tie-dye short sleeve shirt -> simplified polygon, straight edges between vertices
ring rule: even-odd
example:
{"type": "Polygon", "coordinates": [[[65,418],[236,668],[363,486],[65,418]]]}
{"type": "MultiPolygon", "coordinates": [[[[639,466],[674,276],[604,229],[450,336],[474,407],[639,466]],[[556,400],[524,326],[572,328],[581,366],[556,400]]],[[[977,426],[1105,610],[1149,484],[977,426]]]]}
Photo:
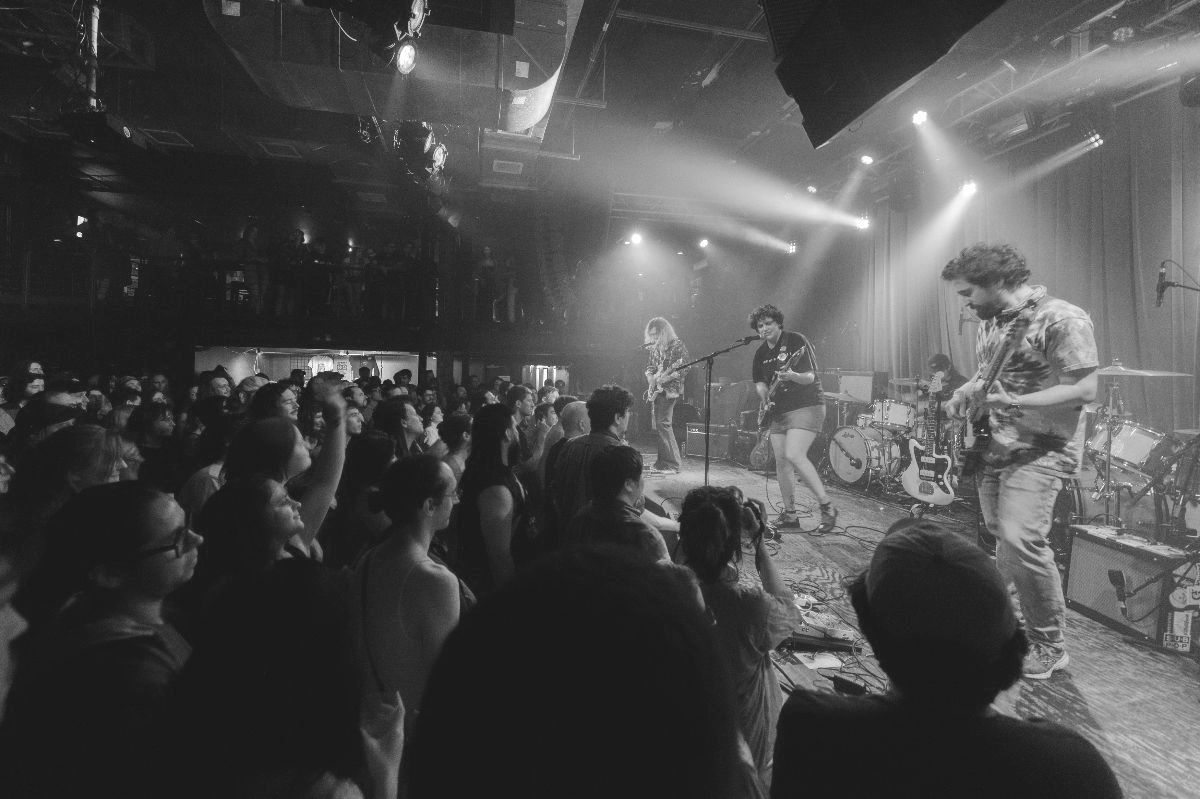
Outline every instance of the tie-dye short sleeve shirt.
{"type": "MultiPolygon", "coordinates": [[[[1009,394],[1019,397],[1059,384],[1061,375],[1097,368],[1099,364],[1092,320],[1084,310],[1063,300],[1048,296],[1044,286],[1033,286],[1035,306],[1027,312],[1030,323],[999,375],[997,380],[1009,394]]],[[[1005,410],[991,410],[992,441],[985,457],[988,463],[997,467],[1016,462],[1034,462],[1069,473],[1077,471],[1080,465],[1086,421],[1080,405],[1072,405],[1041,409],[1024,408],[1014,414],[1005,410]]],[[[976,352],[980,364],[986,364],[1003,341],[1007,324],[1003,319],[991,319],[980,324],[976,352]]]]}

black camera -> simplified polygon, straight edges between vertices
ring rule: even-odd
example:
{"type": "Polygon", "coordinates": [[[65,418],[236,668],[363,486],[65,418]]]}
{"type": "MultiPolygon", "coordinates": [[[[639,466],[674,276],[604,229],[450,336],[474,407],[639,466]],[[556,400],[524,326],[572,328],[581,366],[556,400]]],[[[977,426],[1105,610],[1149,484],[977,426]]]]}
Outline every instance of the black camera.
{"type": "Polygon", "coordinates": [[[741,508],[741,525],[742,531],[755,546],[763,538],[767,530],[765,505],[759,500],[745,497],[737,487],[729,487],[741,508]]]}

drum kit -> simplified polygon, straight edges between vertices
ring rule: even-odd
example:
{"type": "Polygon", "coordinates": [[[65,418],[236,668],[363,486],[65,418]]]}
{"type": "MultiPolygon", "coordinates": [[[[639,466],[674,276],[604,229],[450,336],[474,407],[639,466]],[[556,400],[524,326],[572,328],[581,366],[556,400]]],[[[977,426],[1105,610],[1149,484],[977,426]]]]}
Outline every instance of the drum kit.
{"type": "MultiPolygon", "coordinates": [[[[878,399],[871,403],[846,393],[824,392],[825,400],[834,402],[837,409],[838,424],[829,437],[827,459],[832,476],[844,485],[866,487],[874,483],[894,483],[903,471],[908,452],[907,439],[916,433],[921,416],[915,404],[895,399],[878,399]],[[866,407],[866,411],[856,415],[851,423],[847,413],[854,406],[866,407]]],[[[917,386],[916,378],[900,378],[888,381],[893,384],[917,386]]]]}
{"type": "MultiPolygon", "coordinates": [[[[1103,500],[1105,521],[1120,526],[1124,490],[1127,510],[1147,495],[1153,495],[1158,528],[1194,539],[1200,518],[1200,429],[1165,434],[1126,413],[1117,378],[1160,379],[1191,377],[1187,373],[1127,368],[1116,358],[1111,365],[1097,370],[1097,376],[1107,381],[1105,402],[1088,404],[1084,410],[1096,419],[1084,451],[1097,473],[1092,500],[1103,500]]],[[[845,393],[825,392],[825,398],[837,407],[837,425],[828,436],[827,461],[832,477],[847,486],[863,489],[875,484],[895,490],[908,461],[908,439],[923,435],[921,407],[903,399],[878,399],[871,402],[845,393]]],[[[963,424],[946,424],[938,442],[956,465],[962,452],[963,424]]],[[[917,378],[896,378],[889,380],[901,397],[910,397],[921,383],[917,378]]]]}
{"type": "MultiPolygon", "coordinates": [[[[1156,528],[1166,533],[1159,538],[1185,537],[1194,538],[1196,534],[1188,525],[1196,526],[1195,511],[1200,501],[1195,484],[1200,475],[1197,465],[1200,454],[1200,431],[1176,431],[1174,435],[1161,433],[1126,412],[1118,383],[1110,382],[1107,387],[1105,403],[1086,406],[1085,410],[1096,415],[1094,431],[1088,439],[1085,449],[1097,472],[1093,499],[1104,499],[1104,516],[1106,523],[1122,526],[1122,488],[1130,495],[1129,509],[1150,493],[1155,499],[1156,528]]],[[[1126,368],[1115,358],[1112,364],[1096,371],[1100,378],[1169,378],[1192,377],[1187,373],[1126,368]]]]}

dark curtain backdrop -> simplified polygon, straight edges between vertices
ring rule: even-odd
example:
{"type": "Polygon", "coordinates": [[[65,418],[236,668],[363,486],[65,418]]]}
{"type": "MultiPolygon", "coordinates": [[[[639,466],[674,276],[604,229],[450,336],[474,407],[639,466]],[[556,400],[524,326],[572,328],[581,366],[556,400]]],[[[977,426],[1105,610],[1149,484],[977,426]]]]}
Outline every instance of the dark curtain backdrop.
{"type": "MultiPolygon", "coordinates": [[[[1094,320],[1101,363],[1118,356],[1125,366],[1185,372],[1194,377],[1118,380],[1127,407],[1137,419],[1159,430],[1200,428],[1196,393],[1200,369],[1200,293],[1171,288],[1161,308],[1155,308],[1155,285],[1161,260],[1176,260],[1194,277],[1200,270],[1200,109],[1182,108],[1173,85],[1105,110],[1104,145],[1034,180],[1021,180],[1030,170],[1085,137],[1077,126],[1018,149],[995,161],[974,166],[981,189],[957,218],[947,219],[946,204],[954,189],[936,185],[939,179],[959,181],[958,172],[935,167],[921,184],[920,198],[904,213],[881,201],[872,211],[873,228],[854,243],[844,243],[821,265],[820,274],[830,293],[822,302],[804,302],[805,316],[826,331],[853,328],[853,335],[833,336],[825,358],[845,368],[886,370],[894,376],[919,375],[929,354],[947,352],[965,374],[974,371],[975,323],[958,324],[962,302],[939,277],[942,266],[963,246],[978,241],[1011,243],[1024,253],[1033,272],[1032,283],[1046,285],[1050,293],[1084,307],[1094,320]],[[855,251],[859,267],[846,268],[855,251]]],[[[1168,265],[1168,280],[1191,282],[1178,268],[1168,265]]]]}

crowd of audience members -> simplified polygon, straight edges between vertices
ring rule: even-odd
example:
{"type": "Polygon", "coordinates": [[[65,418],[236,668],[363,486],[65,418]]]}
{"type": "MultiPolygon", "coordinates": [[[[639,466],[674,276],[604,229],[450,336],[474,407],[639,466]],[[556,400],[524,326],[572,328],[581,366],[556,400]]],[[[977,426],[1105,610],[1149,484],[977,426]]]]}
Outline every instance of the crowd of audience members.
{"type": "Polygon", "coordinates": [[[928,522],[895,529],[852,594],[866,633],[899,690],[842,706],[797,690],[786,706],[769,655],[804,620],[768,555],[762,510],[733,489],[704,487],[689,492],[678,521],[645,510],[642,455],[624,441],[634,397],[621,386],[602,386],[580,400],[563,385],[440,385],[430,372],[417,384],[406,369],[385,381],[365,369],[352,381],[337,373],[234,379],[220,367],[180,391],[167,374],[75,376],[18,363],[5,382],[0,417],[0,781],[5,796],[242,797],[736,797],[824,795],[1118,796],[1112,773],[1085,739],[1058,726],[992,718],[986,708],[1018,676],[1026,643],[996,576],[957,610],[948,624],[904,625],[905,592],[965,592],[953,564],[986,571],[986,556],[928,522]],[[890,763],[862,790],[825,762],[839,753],[831,743],[815,761],[808,751],[816,729],[817,719],[849,753],[890,763]],[[912,581],[869,577],[897,569],[895,551],[928,567],[912,581]],[[931,645],[941,653],[937,671],[914,667],[931,645]],[[739,579],[743,551],[753,553],[757,579],[739,579]],[[936,734],[936,754],[921,754],[925,733],[936,734]],[[1004,745],[1021,750],[1020,765],[1005,763],[1004,745]],[[884,725],[861,740],[854,723],[884,725]]]}

